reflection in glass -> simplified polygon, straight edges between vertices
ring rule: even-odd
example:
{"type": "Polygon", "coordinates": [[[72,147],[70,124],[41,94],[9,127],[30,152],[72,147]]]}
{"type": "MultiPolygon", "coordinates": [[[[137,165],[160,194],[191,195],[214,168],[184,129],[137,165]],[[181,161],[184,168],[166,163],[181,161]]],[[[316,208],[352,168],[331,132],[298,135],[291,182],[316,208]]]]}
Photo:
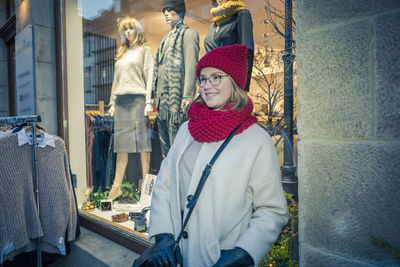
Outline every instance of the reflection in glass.
{"type": "MultiPolygon", "coordinates": [[[[80,182],[87,188],[78,190],[78,194],[84,195],[79,198],[87,202],[85,209],[91,213],[103,217],[111,222],[111,216],[123,213],[140,212],[151,201],[152,181],[148,177],[156,176],[161,165],[162,157],[159,134],[159,128],[155,120],[158,105],[150,100],[156,100],[155,96],[149,98],[147,94],[149,76],[143,68],[130,70],[130,63],[123,64],[126,58],[117,56],[121,47],[128,41],[127,31],[131,26],[136,29],[135,23],[119,28],[118,20],[128,17],[133,18],[142,26],[140,31],[145,32],[147,41],[138,51],[149,51],[155,57],[164,37],[170,35],[173,29],[162,12],[165,1],[125,0],[77,0],[73,9],[74,15],[80,14],[79,19],[82,23],[82,30],[69,29],[82,40],[83,58],[83,67],[79,67],[83,77],[82,87],[68,88],[72,90],[77,89],[84,95],[85,123],[85,135],[80,137],[86,142],[86,175],[77,175],[80,182]],[[119,73],[142,73],[144,77],[140,86],[143,91],[139,94],[131,91],[128,95],[112,89],[116,79],[123,85],[122,79],[129,87],[133,86],[131,74],[118,77],[119,67],[124,70],[119,73]],[[114,199],[111,211],[100,211],[101,200],[114,199]],[[132,107],[136,107],[135,114],[144,114],[143,105],[152,104],[145,117],[132,114],[132,107]],[[119,148],[115,149],[115,135],[119,136],[119,148]],[[115,191],[109,195],[114,184],[115,191]],[[127,114],[123,114],[127,105],[127,114]],[[129,149],[134,143],[135,149],[129,149]]],[[[210,0],[186,1],[186,10],[183,22],[191,29],[198,32],[199,58],[207,52],[207,44],[218,42],[221,46],[224,40],[210,39],[210,30],[216,30],[217,24],[212,18],[216,17],[209,12],[215,7],[210,0]]],[[[266,18],[264,1],[242,0],[246,7],[240,13],[250,12],[253,23],[253,29],[245,29],[249,37],[246,40],[252,49],[262,52],[264,46],[276,51],[280,49],[279,38],[272,38],[264,22],[266,18]]],[[[259,78],[271,79],[273,72],[279,78],[282,72],[271,56],[268,71],[257,72],[255,60],[249,94],[254,103],[254,109],[261,124],[267,124],[263,117],[268,117],[268,90],[263,90],[264,84],[259,78]]],[[[225,35],[222,25],[218,35],[216,31],[212,34],[236,40],[236,35],[225,35]]],[[[276,102],[276,112],[280,114],[284,108],[281,100],[276,102]]],[[[134,229],[133,219],[118,224],[134,229]]],[[[126,54],[135,54],[132,47],[127,46],[126,54]]],[[[73,50],[69,58],[80,60],[73,50]]],[[[283,153],[278,144],[277,149],[280,160],[283,153]]],[[[74,110],[74,103],[71,102],[69,108],[74,110]]],[[[76,62],[67,61],[70,66],[76,62]]],[[[192,90],[197,89],[194,82],[192,90]]],[[[267,55],[260,58],[265,61],[267,55]]]]}

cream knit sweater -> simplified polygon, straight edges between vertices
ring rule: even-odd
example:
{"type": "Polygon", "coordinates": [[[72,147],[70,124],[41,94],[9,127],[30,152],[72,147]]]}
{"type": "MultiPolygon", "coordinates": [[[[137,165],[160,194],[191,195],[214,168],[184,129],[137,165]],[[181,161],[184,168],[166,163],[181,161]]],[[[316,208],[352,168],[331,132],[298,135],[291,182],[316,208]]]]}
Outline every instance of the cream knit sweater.
{"type": "Polygon", "coordinates": [[[56,137],[55,148],[48,146],[44,148],[37,147],[37,166],[40,195],[40,214],[38,214],[35,202],[34,189],[32,174],[32,147],[28,144],[18,146],[17,133],[0,139],[0,254],[3,259],[14,252],[20,249],[27,251],[32,244],[32,240],[40,236],[42,241],[42,250],[46,252],[64,254],[63,240],[71,241],[75,239],[75,233],[77,225],[77,214],[73,190],[70,177],[68,160],[64,142],[61,138],[56,137]]]}
{"type": "Polygon", "coordinates": [[[154,59],[150,47],[146,46],[142,47],[133,47],[128,50],[123,57],[118,60],[115,65],[114,78],[109,105],[115,105],[115,100],[117,95],[134,94],[141,94],[146,96],[146,103],[150,103],[151,97],[151,90],[153,73],[154,63],[154,59]]]}

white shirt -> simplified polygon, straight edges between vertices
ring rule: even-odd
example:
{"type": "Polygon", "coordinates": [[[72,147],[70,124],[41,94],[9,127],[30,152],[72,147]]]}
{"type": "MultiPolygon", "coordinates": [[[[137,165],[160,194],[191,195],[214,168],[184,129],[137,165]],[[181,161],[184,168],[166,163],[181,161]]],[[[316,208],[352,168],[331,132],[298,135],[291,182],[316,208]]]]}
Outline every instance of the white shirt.
{"type": "MultiPolygon", "coordinates": [[[[43,135],[38,132],[35,133],[37,133],[37,137],[36,141],[38,146],[42,148],[46,147],[47,146],[55,147],[55,142],[56,138],[47,133],[43,131],[43,135]]],[[[27,132],[23,129],[17,133],[18,135],[18,146],[21,146],[27,143],[29,143],[29,145],[32,145],[32,132],[27,132]]]]}

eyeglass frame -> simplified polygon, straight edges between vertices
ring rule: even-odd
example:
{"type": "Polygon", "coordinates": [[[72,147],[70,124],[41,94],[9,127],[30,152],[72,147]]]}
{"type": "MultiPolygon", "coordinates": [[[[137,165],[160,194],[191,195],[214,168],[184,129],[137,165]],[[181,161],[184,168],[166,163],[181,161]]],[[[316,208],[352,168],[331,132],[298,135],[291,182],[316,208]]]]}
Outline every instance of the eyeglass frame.
{"type": "Polygon", "coordinates": [[[197,81],[199,88],[202,88],[206,86],[208,80],[211,86],[219,86],[221,83],[223,77],[230,76],[227,74],[219,74],[215,73],[213,74],[208,77],[199,77],[198,76],[197,81]],[[213,84],[210,78],[213,76],[220,76],[221,78],[219,79],[219,83],[217,84],[213,84]],[[205,85],[201,85],[200,78],[205,78],[206,80],[204,84],[205,85]]]}

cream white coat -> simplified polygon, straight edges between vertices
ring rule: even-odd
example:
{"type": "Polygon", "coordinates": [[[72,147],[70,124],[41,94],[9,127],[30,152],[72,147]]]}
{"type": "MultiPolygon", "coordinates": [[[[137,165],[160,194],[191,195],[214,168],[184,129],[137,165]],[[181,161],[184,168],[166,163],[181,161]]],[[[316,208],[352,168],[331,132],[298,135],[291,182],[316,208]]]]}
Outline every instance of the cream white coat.
{"type": "MultiPolygon", "coordinates": [[[[220,258],[220,250],[240,247],[249,253],[257,266],[270,247],[276,240],[288,219],[288,211],[286,201],[281,183],[280,169],[274,146],[270,137],[260,126],[254,124],[240,134],[234,137],[217,160],[213,167],[186,228],[189,237],[181,241],[180,245],[185,266],[212,266],[220,258]]],[[[181,214],[180,210],[184,210],[184,217],[188,211],[186,207],[180,207],[179,184],[179,164],[186,149],[194,140],[188,130],[187,121],[181,127],[167,156],[162,163],[153,192],[150,220],[149,238],[161,233],[172,233],[176,238],[181,229],[181,214]]],[[[210,143],[203,143],[193,171],[190,185],[186,197],[194,194],[203,170],[223,141],[210,143]]]]}

